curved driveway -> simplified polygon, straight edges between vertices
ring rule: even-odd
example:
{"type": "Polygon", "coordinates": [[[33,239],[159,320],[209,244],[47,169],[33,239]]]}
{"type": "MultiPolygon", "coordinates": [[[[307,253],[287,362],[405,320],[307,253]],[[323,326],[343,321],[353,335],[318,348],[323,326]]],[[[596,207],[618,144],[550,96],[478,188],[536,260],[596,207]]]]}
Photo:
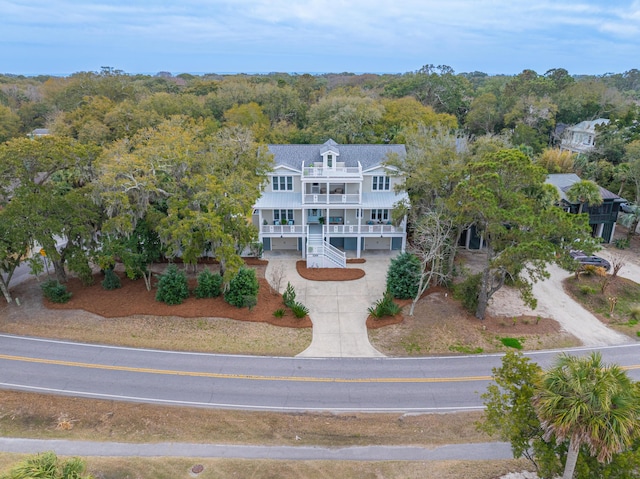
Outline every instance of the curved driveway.
{"type": "MultiPolygon", "coordinates": [[[[284,411],[318,411],[409,412],[454,411],[483,408],[480,396],[490,380],[491,368],[500,364],[501,355],[411,358],[327,358],[323,359],[232,356],[133,349],[0,335],[0,388],[23,390],[96,398],[205,407],[284,411]]],[[[630,376],[640,380],[639,352],[640,344],[600,348],[606,361],[630,367],[630,376]]],[[[530,356],[545,367],[557,352],[531,352],[530,356]]],[[[587,347],[570,350],[577,354],[590,351],[587,347]]]]}

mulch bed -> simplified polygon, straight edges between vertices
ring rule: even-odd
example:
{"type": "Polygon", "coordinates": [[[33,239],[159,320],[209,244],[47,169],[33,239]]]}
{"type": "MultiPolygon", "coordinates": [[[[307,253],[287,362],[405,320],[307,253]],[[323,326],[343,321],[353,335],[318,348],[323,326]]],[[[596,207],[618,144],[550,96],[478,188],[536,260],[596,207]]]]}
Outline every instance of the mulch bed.
{"type": "MultiPolygon", "coordinates": [[[[44,303],[47,308],[61,310],[84,310],[108,318],[123,317],[137,315],[172,316],[187,318],[210,317],[226,318],[244,321],[265,322],[276,326],[296,328],[305,328],[313,326],[309,317],[298,319],[289,311],[281,318],[276,318],[273,314],[277,309],[284,308],[281,295],[273,292],[265,278],[259,278],[259,288],[257,305],[253,309],[235,307],[226,303],[222,297],[203,299],[197,299],[192,296],[179,305],[169,305],[155,300],[156,289],[147,292],[143,279],[132,281],[119,271],[122,287],[114,290],[105,290],[101,285],[103,274],[94,275],[94,285],[85,286],[76,278],[70,278],[66,286],[73,296],[69,302],[61,304],[51,302],[45,299],[44,303]]],[[[196,288],[196,280],[190,279],[190,289],[196,288]]]]}
{"type": "Polygon", "coordinates": [[[299,275],[307,280],[316,281],[347,281],[360,279],[365,276],[364,270],[356,268],[307,268],[305,260],[300,260],[296,262],[296,269],[299,275]]]}

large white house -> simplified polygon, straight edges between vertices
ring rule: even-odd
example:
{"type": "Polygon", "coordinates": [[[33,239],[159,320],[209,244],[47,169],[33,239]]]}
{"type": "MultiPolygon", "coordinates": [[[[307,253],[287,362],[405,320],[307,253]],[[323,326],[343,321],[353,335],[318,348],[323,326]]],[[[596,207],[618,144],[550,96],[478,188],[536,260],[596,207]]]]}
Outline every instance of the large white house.
{"type": "Polygon", "coordinates": [[[259,238],[265,250],[298,250],[309,267],[345,267],[345,251],[354,251],[358,259],[365,250],[404,250],[406,246],[406,218],[397,225],[392,222],[391,211],[397,202],[408,199],[405,192],[396,193],[394,186],[401,181],[393,168],[384,164],[391,154],[406,157],[405,145],[355,144],[338,145],[333,139],[323,144],[301,145],[268,145],[269,150],[274,156],[274,168],[269,178],[269,182],[254,208],[253,222],[259,228],[259,238]]]}
{"type": "Polygon", "coordinates": [[[600,118],[592,121],[583,121],[575,125],[565,128],[561,142],[560,149],[563,150],[567,150],[576,153],[586,153],[595,147],[596,133],[596,127],[602,125],[606,125],[609,123],[609,119],[600,118]]]}

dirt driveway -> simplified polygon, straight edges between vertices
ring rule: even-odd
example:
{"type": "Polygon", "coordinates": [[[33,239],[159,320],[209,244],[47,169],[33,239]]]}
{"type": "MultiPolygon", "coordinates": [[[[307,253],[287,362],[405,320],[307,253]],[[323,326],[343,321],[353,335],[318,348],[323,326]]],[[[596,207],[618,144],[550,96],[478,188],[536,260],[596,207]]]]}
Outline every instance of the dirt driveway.
{"type": "MultiPolygon", "coordinates": [[[[562,329],[576,337],[586,346],[602,346],[629,343],[632,339],[607,327],[591,313],[565,293],[562,282],[571,274],[555,265],[551,265],[547,268],[551,275],[549,279],[533,285],[533,293],[538,302],[537,307],[533,310],[524,304],[517,291],[512,288],[504,287],[494,294],[488,309],[488,313],[494,316],[514,317],[523,315],[534,316],[539,316],[556,320],[560,325],[562,329]]],[[[621,271],[620,276],[626,277],[640,283],[640,265],[629,262],[629,267],[621,271]]],[[[474,252],[463,252],[465,260],[469,260],[469,264],[475,263],[482,258],[482,253],[474,252]]],[[[601,256],[606,257],[607,251],[603,251],[601,256]]]]}

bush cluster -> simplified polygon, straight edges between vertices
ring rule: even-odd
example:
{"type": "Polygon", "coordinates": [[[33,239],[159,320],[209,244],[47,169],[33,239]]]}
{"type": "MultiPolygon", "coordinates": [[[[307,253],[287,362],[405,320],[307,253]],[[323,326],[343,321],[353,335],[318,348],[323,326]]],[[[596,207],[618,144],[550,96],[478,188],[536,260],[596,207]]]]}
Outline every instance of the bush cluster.
{"type": "MultiPolygon", "coordinates": [[[[290,309],[293,313],[296,318],[301,319],[308,315],[309,311],[307,307],[301,303],[296,301],[296,294],[294,288],[289,281],[285,290],[282,296],[284,305],[290,309]]],[[[280,311],[285,311],[283,310],[277,310],[280,311]]]]}
{"type": "Polygon", "coordinates": [[[237,307],[247,307],[251,308],[257,304],[257,296],[259,287],[259,283],[254,269],[242,267],[233,279],[229,282],[229,288],[224,295],[224,300],[228,303],[237,307]]]}
{"type": "Polygon", "coordinates": [[[212,273],[209,269],[205,269],[197,276],[197,285],[194,291],[195,296],[200,299],[205,298],[212,298],[220,296],[223,280],[221,275],[212,273]]]}
{"type": "Polygon", "coordinates": [[[185,273],[178,270],[175,264],[171,264],[166,270],[164,274],[160,276],[160,279],[158,283],[158,289],[156,293],[156,300],[171,305],[181,304],[189,295],[188,282],[185,273]]]}
{"type": "Polygon", "coordinates": [[[368,312],[375,318],[381,318],[387,316],[394,316],[401,312],[402,308],[397,304],[393,301],[393,297],[390,291],[387,290],[383,295],[383,297],[376,302],[374,306],[368,308],[368,312]]]}
{"type": "Polygon", "coordinates": [[[56,280],[48,280],[41,285],[42,290],[45,297],[50,301],[56,303],[65,303],[69,301],[72,297],[72,293],[67,291],[66,286],[61,284],[56,280]]]}
{"type": "Polygon", "coordinates": [[[421,268],[420,260],[414,255],[410,253],[402,253],[391,261],[387,274],[387,290],[391,293],[394,298],[403,299],[413,299],[417,294],[419,286],[419,280],[421,268]]]}

